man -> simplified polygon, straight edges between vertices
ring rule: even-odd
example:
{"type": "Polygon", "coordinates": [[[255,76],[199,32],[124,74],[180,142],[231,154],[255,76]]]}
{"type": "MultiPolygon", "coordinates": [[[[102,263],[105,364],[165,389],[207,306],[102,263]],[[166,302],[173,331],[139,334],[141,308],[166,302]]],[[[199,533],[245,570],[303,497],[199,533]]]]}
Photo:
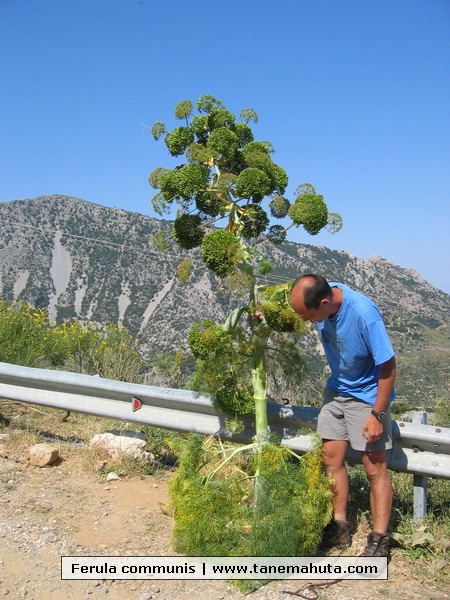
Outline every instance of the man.
{"type": "Polygon", "coordinates": [[[369,298],[340,283],[329,283],[320,275],[309,274],[298,277],[291,289],[291,306],[306,321],[315,321],[331,371],[324,393],[324,401],[318,420],[317,433],[322,437],[325,469],[333,481],[333,519],[325,529],[323,538],[324,546],[346,548],[351,541],[349,525],[347,521],[347,505],[349,490],[348,476],[344,460],[349,443],[353,449],[362,452],[362,460],[370,486],[370,502],[373,530],[369,535],[363,556],[388,556],[389,538],[387,534],[392,504],[392,488],[386,464],[386,451],[392,447],[392,439],[389,406],[395,395],[394,384],[396,373],[395,354],[378,307],[369,298]]]}

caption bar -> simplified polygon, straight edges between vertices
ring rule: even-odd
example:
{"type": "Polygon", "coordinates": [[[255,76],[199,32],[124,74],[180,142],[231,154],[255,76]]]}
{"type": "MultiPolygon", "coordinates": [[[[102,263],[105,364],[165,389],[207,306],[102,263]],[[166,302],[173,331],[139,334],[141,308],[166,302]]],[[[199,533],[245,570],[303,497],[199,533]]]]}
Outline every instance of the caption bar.
{"type": "Polygon", "coordinates": [[[62,556],[61,561],[61,579],[100,579],[209,580],[250,579],[292,580],[311,579],[371,579],[384,580],[388,579],[387,566],[387,558],[381,557],[199,557],[153,556],[134,557],[130,556],[62,556]]]}

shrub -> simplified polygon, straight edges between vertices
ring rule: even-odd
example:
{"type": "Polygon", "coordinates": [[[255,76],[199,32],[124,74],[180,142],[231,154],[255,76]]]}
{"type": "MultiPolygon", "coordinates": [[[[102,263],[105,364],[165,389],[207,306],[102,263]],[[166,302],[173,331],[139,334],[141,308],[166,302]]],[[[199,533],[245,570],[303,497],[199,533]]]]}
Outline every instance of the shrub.
{"type": "MultiPolygon", "coordinates": [[[[225,448],[228,457],[222,462],[224,446],[209,439],[205,441],[200,435],[192,434],[181,448],[179,466],[170,487],[170,492],[175,515],[174,535],[175,549],[190,556],[310,556],[316,553],[321,540],[323,528],[331,517],[331,495],[329,481],[322,473],[320,443],[313,451],[302,457],[294,457],[290,451],[275,444],[267,444],[261,454],[248,456],[243,448],[232,446],[225,448]],[[256,489],[254,475],[258,471],[262,479],[256,489]],[[254,498],[258,492],[258,503],[254,498]]],[[[234,582],[244,591],[248,591],[265,582],[260,581],[234,582]]]]}

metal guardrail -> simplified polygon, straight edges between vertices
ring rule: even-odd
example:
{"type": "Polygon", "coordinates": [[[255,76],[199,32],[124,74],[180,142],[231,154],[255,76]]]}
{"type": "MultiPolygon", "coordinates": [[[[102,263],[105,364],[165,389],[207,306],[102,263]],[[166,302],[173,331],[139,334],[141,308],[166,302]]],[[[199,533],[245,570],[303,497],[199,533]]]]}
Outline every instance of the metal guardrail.
{"type": "MultiPolygon", "coordinates": [[[[135,384],[68,372],[24,367],[0,362],[0,397],[8,399],[121,420],[182,432],[194,431],[207,435],[217,435],[223,438],[240,443],[248,442],[256,434],[252,415],[245,417],[243,431],[234,434],[227,426],[228,417],[215,409],[208,397],[186,390],[172,389],[135,384]]],[[[388,456],[388,469],[420,476],[450,479],[450,428],[445,428],[399,421],[392,421],[394,445],[388,456]]],[[[307,452],[312,447],[313,437],[304,430],[315,431],[319,409],[308,407],[288,406],[268,403],[268,415],[270,430],[278,435],[282,444],[300,453],[307,452]]],[[[360,454],[351,450],[347,454],[348,462],[361,463],[360,454]]]]}

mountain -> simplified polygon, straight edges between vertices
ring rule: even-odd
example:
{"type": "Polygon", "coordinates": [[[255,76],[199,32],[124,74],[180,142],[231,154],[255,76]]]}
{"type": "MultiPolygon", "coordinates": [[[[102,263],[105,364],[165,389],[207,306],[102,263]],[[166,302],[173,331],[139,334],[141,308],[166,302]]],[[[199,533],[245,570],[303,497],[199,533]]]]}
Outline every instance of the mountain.
{"type": "MultiPolygon", "coordinates": [[[[180,347],[186,348],[186,333],[194,322],[208,318],[222,323],[229,311],[240,304],[239,298],[202,266],[198,249],[185,252],[170,240],[171,222],[124,210],[109,208],[68,196],[52,195],[0,203],[0,296],[9,302],[18,299],[36,307],[47,307],[51,321],[77,320],[104,323],[109,321],[123,324],[136,338],[144,356],[149,357],[158,352],[171,352],[180,347]],[[185,257],[192,257],[196,266],[187,285],[177,277],[177,266],[185,257]],[[160,232],[167,236],[168,253],[159,252],[152,244],[153,235],[160,232]]],[[[426,406],[448,395],[450,296],[429,283],[415,271],[401,268],[378,256],[365,261],[348,253],[319,246],[286,242],[279,247],[264,241],[257,248],[275,266],[271,274],[261,282],[284,282],[306,272],[319,272],[329,279],[344,282],[373,298],[381,309],[397,353],[399,369],[397,385],[398,398],[415,406],[426,406]]],[[[316,394],[324,378],[325,363],[319,353],[317,336],[313,335],[298,339],[304,348],[316,394]]]]}

